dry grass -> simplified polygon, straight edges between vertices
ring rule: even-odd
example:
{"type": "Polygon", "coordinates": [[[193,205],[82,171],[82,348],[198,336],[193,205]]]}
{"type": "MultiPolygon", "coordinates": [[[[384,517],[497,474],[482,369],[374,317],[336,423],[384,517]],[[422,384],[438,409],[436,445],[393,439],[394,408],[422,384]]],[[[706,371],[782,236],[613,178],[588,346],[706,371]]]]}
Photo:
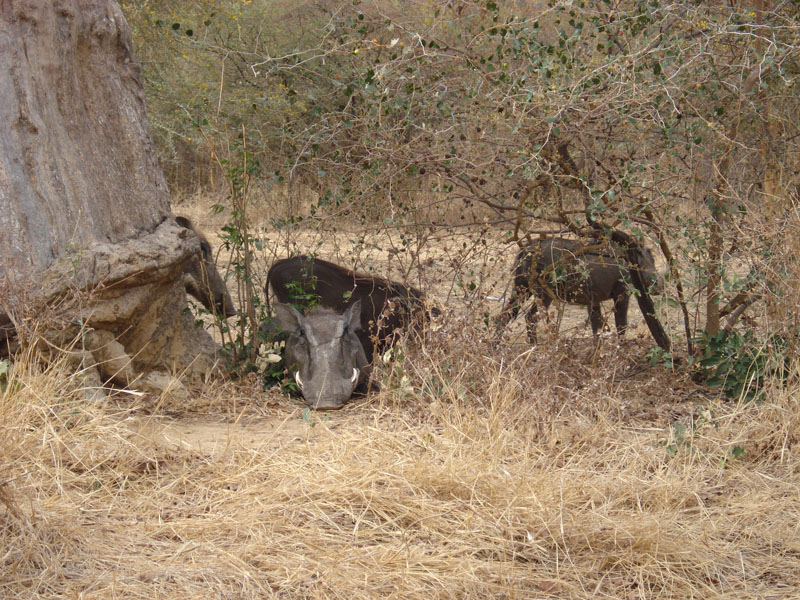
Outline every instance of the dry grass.
{"type": "MultiPolygon", "coordinates": [[[[218,382],[197,394],[190,406],[173,406],[157,398],[121,395],[97,402],[64,362],[43,364],[33,355],[18,356],[0,403],[0,598],[110,599],[311,598],[623,598],[800,598],[800,405],[800,386],[769,390],[761,405],[723,402],[700,391],[684,375],[649,367],[643,355],[653,346],[634,307],[632,338],[618,345],[609,337],[597,348],[587,336],[584,311],[576,308],[561,326],[562,336],[532,350],[521,341],[522,324],[518,322],[498,349],[492,348],[482,324],[484,313],[498,312],[513,250],[454,238],[421,248],[414,271],[407,271],[409,254],[390,252],[397,241],[360,236],[346,230],[269,233],[261,276],[272,258],[305,248],[343,263],[398,278],[408,273],[448,311],[423,345],[410,345],[401,359],[377,369],[384,390],[334,413],[303,415],[301,402],[259,388],[258,381],[218,382]]],[[[217,224],[202,206],[177,208],[214,234],[217,224]]]]}
{"type": "Polygon", "coordinates": [[[89,404],[64,365],[42,366],[30,356],[17,361],[0,409],[0,545],[3,549],[0,592],[2,598],[489,598],[786,598],[800,595],[800,515],[797,389],[775,390],[761,406],[681,401],[689,384],[663,372],[647,370],[628,357],[640,353],[641,342],[604,349],[596,367],[585,366],[588,349],[576,344],[547,352],[497,355],[478,343],[463,353],[468,331],[450,344],[432,343],[383,370],[384,392],[337,413],[304,420],[296,401],[230,384],[210,389],[197,401],[203,411],[177,440],[180,423],[124,398],[89,404]],[[218,433],[213,451],[193,443],[189,430],[204,426],[218,433]],[[671,437],[671,422],[697,423],[682,440],[671,437]],[[745,449],[744,458],[732,459],[729,450],[738,445],[745,449]],[[603,365],[613,361],[620,369],[611,375],[603,365]]]}

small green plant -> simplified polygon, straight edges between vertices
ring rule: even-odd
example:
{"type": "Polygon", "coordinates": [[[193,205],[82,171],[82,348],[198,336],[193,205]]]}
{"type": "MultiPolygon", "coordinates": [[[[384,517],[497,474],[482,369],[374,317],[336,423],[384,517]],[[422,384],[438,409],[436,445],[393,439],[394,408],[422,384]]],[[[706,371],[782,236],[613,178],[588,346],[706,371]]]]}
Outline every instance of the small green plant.
{"type": "Polygon", "coordinates": [[[777,379],[783,384],[788,376],[790,355],[790,347],[785,336],[771,334],[763,341],[758,339],[752,331],[742,333],[724,330],[714,335],[702,334],[693,340],[703,349],[703,354],[697,363],[700,373],[709,387],[720,387],[728,398],[741,398],[747,401],[758,401],[763,394],[764,384],[770,379],[777,379]]]}
{"type": "Polygon", "coordinates": [[[672,353],[658,346],[655,346],[645,355],[649,360],[651,368],[657,365],[661,365],[667,369],[671,369],[674,367],[674,363],[672,353]]]}
{"type": "Polygon", "coordinates": [[[283,355],[283,347],[278,348],[274,347],[267,353],[266,358],[258,359],[258,368],[260,372],[261,378],[262,389],[266,390],[278,386],[282,394],[297,397],[301,396],[301,392],[294,378],[288,372],[283,355]]]}
{"type": "Polygon", "coordinates": [[[668,437],[659,444],[665,448],[668,458],[672,458],[676,456],[682,448],[692,452],[696,450],[693,444],[696,435],[701,433],[709,427],[716,428],[717,424],[712,411],[706,408],[700,410],[692,416],[688,424],[681,421],[675,421],[668,429],[668,437]]]}
{"type": "MultiPolygon", "coordinates": [[[[308,425],[312,427],[316,426],[317,422],[316,420],[312,421],[311,416],[311,412],[308,407],[304,407],[302,411],[302,420],[308,425]]],[[[329,414],[325,413],[321,418],[322,424],[327,424],[329,420],[329,414]]]]}
{"type": "Polygon", "coordinates": [[[692,444],[691,446],[690,436],[687,437],[688,427],[683,423],[678,421],[671,425],[669,439],[663,442],[668,458],[672,458],[676,456],[681,447],[685,447],[691,450],[692,444]]]}
{"type": "Polygon", "coordinates": [[[284,348],[283,344],[287,337],[284,332],[280,332],[274,324],[273,318],[269,317],[262,324],[257,334],[257,344],[262,350],[258,363],[262,378],[263,389],[267,389],[276,385],[289,385],[289,381],[295,387],[293,380],[285,380],[286,369],[283,357],[284,348]]]}
{"type": "Polygon", "coordinates": [[[743,458],[745,454],[745,449],[741,446],[737,445],[729,450],[728,455],[729,458],[736,459],[743,458]]]}
{"type": "Polygon", "coordinates": [[[412,398],[417,394],[408,373],[407,367],[405,364],[406,356],[405,349],[401,343],[387,349],[381,356],[381,360],[386,368],[384,377],[382,381],[382,385],[384,389],[390,389],[393,393],[393,398],[397,400],[404,400],[412,398]]]}

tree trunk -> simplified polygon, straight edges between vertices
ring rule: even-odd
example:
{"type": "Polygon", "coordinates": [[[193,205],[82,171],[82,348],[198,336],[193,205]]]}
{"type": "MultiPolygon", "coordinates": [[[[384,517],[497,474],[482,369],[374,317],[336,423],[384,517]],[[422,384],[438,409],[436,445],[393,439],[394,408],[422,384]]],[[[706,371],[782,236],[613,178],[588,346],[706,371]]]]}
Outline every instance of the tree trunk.
{"type": "MultiPolygon", "coordinates": [[[[118,5],[110,0],[58,0],[51,2],[14,0],[0,3],[0,325],[9,322],[22,340],[34,324],[52,341],[82,331],[82,339],[92,352],[119,342],[138,370],[189,368],[193,380],[210,368],[214,344],[206,333],[194,329],[192,321],[181,312],[186,303],[181,274],[185,262],[199,249],[196,236],[176,224],[170,212],[168,191],[154,151],[145,114],[145,103],[138,65],[133,61],[129,28],[118,5]]],[[[134,376],[129,370],[125,376],[127,385],[134,376]]]]}

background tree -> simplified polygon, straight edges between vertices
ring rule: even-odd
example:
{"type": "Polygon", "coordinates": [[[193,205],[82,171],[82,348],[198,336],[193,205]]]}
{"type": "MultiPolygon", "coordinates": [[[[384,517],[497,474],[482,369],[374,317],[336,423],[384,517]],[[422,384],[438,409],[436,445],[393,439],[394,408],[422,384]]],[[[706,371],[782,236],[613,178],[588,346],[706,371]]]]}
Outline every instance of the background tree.
{"type": "Polygon", "coordinates": [[[697,329],[712,335],[733,324],[756,299],[765,299],[770,330],[791,333],[792,320],[782,308],[796,270],[792,213],[796,204],[798,16],[795,4],[763,1],[690,3],[598,0],[581,2],[385,2],[235,4],[225,4],[212,14],[204,3],[175,23],[155,13],[140,20],[140,27],[176,46],[198,66],[201,56],[216,74],[202,102],[195,102],[192,122],[225,143],[240,139],[244,123],[248,148],[271,181],[302,182],[317,191],[317,210],[419,231],[457,225],[505,228],[509,242],[521,243],[530,235],[622,229],[659,245],[674,282],[674,302],[681,307],[689,352],[697,329]]]}

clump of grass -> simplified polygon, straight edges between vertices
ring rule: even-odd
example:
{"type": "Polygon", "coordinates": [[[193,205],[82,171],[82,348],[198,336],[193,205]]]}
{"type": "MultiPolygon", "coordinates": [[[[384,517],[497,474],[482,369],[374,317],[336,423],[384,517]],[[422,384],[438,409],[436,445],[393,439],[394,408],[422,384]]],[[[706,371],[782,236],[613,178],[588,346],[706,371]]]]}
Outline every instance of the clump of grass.
{"type": "Polygon", "coordinates": [[[0,406],[1,559],[0,598],[220,597],[479,598],[496,597],[576,598],[727,597],[760,598],[800,593],[797,551],[798,481],[796,388],[774,388],[761,405],[705,401],[702,407],[687,407],[671,374],[670,388],[651,371],[639,370],[630,350],[605,347],[606,358],[592,366],[593,348],[569,346],[518,353],[475,341],[476,330],[466,323],[423,347],[404,346],[401,360],[381,368],[384,390],[337,413],[302,416],[301,403],[259,396],[242,385],[210,387],[196,402],[207,414],[164,417],[118,399],[90,403],[65,365],[41,363],[31,355],[18,357],[0,406]],[[202,426],[218,434],[212,449],[192,442],[191,433],[202,426]],[[668,453],[676,421],[687,424],[681,443],[668,453]]]}

